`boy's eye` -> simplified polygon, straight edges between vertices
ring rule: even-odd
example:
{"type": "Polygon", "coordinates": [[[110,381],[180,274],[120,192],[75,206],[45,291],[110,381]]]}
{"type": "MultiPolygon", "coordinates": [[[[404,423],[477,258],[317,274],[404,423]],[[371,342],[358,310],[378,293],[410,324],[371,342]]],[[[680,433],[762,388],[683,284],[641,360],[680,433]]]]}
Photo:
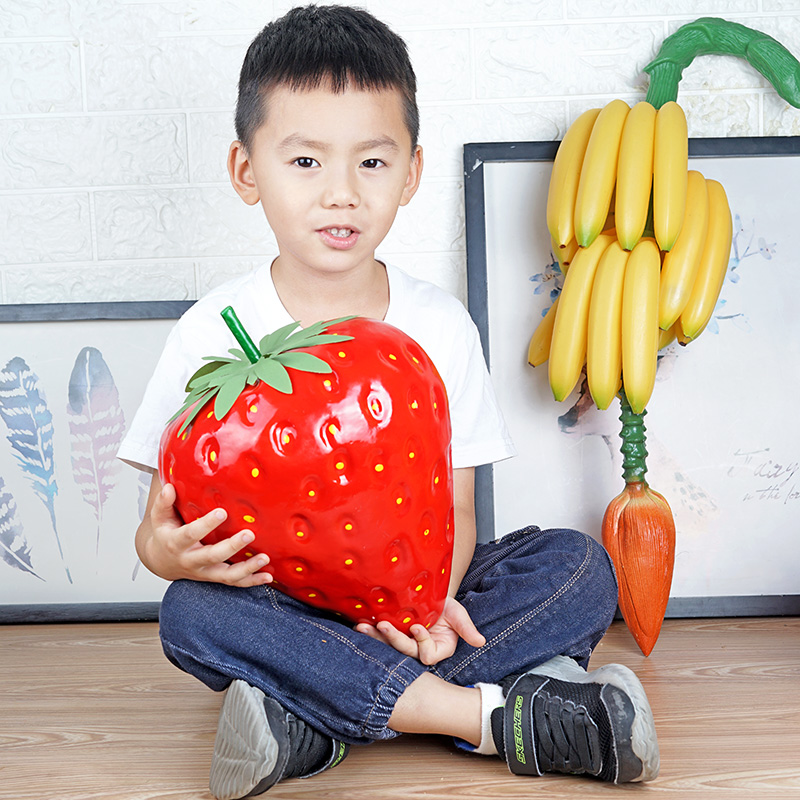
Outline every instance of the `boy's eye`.
{"type": "Polygon", "coordinates": [[[375,169],[379,167],[384,165],[384,162],[379,159],[375,158],[370,158],[362,162],[362,166],[369,169],[375,169]]]}
{"type": "Polygon", "coordinates": [[[311,168],[315,166],[318,166],[318,162],[314,159],[309,157],[300,157],[295,159],[293,163],[302,168],[311,168]]]}

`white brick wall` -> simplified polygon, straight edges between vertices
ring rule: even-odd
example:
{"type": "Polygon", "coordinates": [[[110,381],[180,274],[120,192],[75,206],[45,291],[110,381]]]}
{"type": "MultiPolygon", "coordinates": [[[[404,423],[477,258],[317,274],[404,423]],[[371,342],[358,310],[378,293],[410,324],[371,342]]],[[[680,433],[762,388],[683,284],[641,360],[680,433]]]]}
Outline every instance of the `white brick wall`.
{"type": "MultiPolygon", "coordinates": [[[[264,23],[293,5],[284,0],[3,0],[0,10],[0,303],[194,298],[220,282],[271,257],[276,246],[259,210],[243,205],[230,188],[225,170],[239,66],[248,43],[264,23]]],[[[618,96],[633,102],[643,97],[648,79],[641,71],[669,32],[699,16],[723,16],[767,32],[800,56],[800,0],[363,0],[359,3],[393,26],[408,41],[419,79],[426,169],[420,194],[401,213],[380,254],[464,298],[466,293],[461,146],[469,141],[558,139],[581,110],[618,96]]],[[[800,112],[787,105],[747,63],[731,58],[704,57],[687,69],[680,89],[692,136],[800,135],[800,112]]]]}

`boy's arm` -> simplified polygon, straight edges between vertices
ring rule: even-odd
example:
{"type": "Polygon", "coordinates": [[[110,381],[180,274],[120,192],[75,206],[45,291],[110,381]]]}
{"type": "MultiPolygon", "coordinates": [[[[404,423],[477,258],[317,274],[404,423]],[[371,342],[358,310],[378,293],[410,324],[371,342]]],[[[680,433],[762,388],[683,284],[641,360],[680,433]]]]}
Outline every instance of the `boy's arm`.
{"type": "Polygon", "coordinates": [[[453,555],[448,595],[454,598],[466,573],[473,556],[477,540],[474,498],[474,468],[454,469],[454,513],[455,533],[453,555]]]}
{"type": "Polygon", "coordinates": [[[472,559],[476,542],[476,528],[474,502],[474,468],[454,469],[454,501],[455,533],[450,584],[443,612],[439,620],[428,629],[421,625],[411,625],[410,636],[397,630],[391,623],[382,621],[377,627],[367,624],[358,624],[357,631],[386,642],[403,654],[415,657],[427,665],[434,664],[452,655],[460,637],[477,648],[485,644],[485,638],[478,631],[465,608],[454,598],[472,559]]]}
{"type": "Polygon", "coordinates": [[[216,582],[243,587],[261,585],[271,582],[272,578],[268,573],[256,572],[270,562],[266,555],[260,554],[238,564],[227,564],[227,560],[254,539],[252,532],[245,530],[213,545],[205,545],[200,541],[227,518],[224,509],[216,509],[186,526],[174,510],[175,490],[171,485],[162,486],[158,473],[154,473],[144,517],[136,533],[136,550],[143,564],[152,572],[162,578],[171,581],[182,579],[216,582]]]}

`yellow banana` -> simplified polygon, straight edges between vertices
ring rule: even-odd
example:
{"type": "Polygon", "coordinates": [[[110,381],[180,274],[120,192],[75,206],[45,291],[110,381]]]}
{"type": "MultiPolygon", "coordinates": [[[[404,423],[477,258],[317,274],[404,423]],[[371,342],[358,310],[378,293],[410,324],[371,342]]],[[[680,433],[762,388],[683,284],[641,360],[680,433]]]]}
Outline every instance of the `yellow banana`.
{"type": "Polygon", "coordinates": [[[678,332],[678,322],[676,322],[668,330],[660,330],[658,348],[659,351],[663,349],[673,342],[677,338],[678,332]]]}
{"type": "Polygon", "coordinates": [[[719,182],[712,180],[706,180],[709,207],[708,230],[696,277],[689,300],[680,317],[681,328],[685,337],[690,340],[696,339],[705,328],[714,310],[727,273],[732,237],[732,223],[731,214],[725,190],[719,182]]]}
{"type": "Polygon", "coordinates": [[[578,244],[573,237],[564,248],[560,246],[551,236],[551,243],[554,255],[558,262],[562,272],[565,275],[574,256],[578,248],[578,244]]]}
{"type": "Polygon", "coordinates": [[[681,107],[673,101],[668,101],[657,111],[655,125],[653,175],[653,208],[655,237],[661,251],[670,251],[675,243],[683,222],[686,199],[688,162],[688,133],[685,115],[681,107]]]}
{"type": "Polygon", "coordinates": [[[688,175],[686,210],[681,231],[673,247],[664,257],[661,275],[659,301],[659,327],[664,330],[671,328],[686,306],[692,291],[708,231],[708,193],[705,179],[702,174],[694,170],[689,170],[688,175]]]}
{"type": "Polygon", "coordinates": [[[622,303],[622,369],[624,390],[634,413],[642,413],[651,396],[655,381],[659,337],[658,310],[659,275],[661,266],[659,249],[655,242],[650,238],[640,240],[629,256],[625,274],[622,303]]]}
{"type": "Polygon", "coordinates": [[[606,223],[616,180],[618,156],[623,127],[630,110],[629,105],[619,98],[608,103],[600,112],[592,128],[582,165],[575,203],[575,237],[581,247],[588,247],[601,232],[606,223]]]}
{"type": "Polygon", "coordinates": [[[600,113],[600,109],[590,109],[579,116],[568,130],[557,151],[551,174],[546,209],[547,226],[557,247],[565,248],[574,236],[574,209],[580,175],[586,149],[594,123],[600,113]]]}
{"type": "Polygon", "coordinates": [[[615,208],[616,227],[619,241],[623,248],[630,251],[642,236],[647,220],[653,176],[653,163],[656,110],[649,102],[643,101],[636,104],[627,116],[622,133],[617,170],[615,208]]]}
{"type": "Polygon", "coordinates": [[[547,360],[549,356],[555,319],[560,298],[560,294],[544,316],[535,330],[530,340],[528,352],[528,362],[531,366],[536,367],[542,364],[547,360]]]}
{"type": "Polygon", "coordinates": [[[595,276],[591,296],[588,321],[586,365],[589,391],[598,409],[605,410],[619,391],[622,371],[621,350],[621,327],[623,282],[629,253],[615,240],[605,250],[599,262],[595,276]]]}
{"type": "Polygon", "coordinates": [[[549,360],[549,380],[555,399],[560,401],[566,398],[577,384],[586,356],[588,316],[592,287],[598,262],[604,251],[614,240],[613,236],[600,234],[589,247],[579,249],[572,262],[563,286],[555,318],[549,360]]]}

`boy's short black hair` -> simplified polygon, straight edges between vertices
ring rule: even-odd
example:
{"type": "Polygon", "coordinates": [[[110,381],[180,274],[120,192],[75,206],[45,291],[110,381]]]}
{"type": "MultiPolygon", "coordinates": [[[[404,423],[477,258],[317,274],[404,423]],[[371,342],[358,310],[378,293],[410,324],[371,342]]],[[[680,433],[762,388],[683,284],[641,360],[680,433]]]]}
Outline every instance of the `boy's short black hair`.
{"type": "Polygon", "coordinates": [[[391,88],[399,90],[403,98],[405,121],[412,140],[412,148],[416,147],[419,133],[419,113],[416,101],[416,80],[405,42],[385,25],[363,9],[345,6],[307,6],[294,8],[282,17],[268,24],[251,43],[241,68],[235,122],[237,138],[249,149],[255,132],[263,122],[268,90],[281,84],[295,90],[316,88],[327,81],[334,92],[341,93],[351,85],[359,89],[376,90],[391,88]]]}

